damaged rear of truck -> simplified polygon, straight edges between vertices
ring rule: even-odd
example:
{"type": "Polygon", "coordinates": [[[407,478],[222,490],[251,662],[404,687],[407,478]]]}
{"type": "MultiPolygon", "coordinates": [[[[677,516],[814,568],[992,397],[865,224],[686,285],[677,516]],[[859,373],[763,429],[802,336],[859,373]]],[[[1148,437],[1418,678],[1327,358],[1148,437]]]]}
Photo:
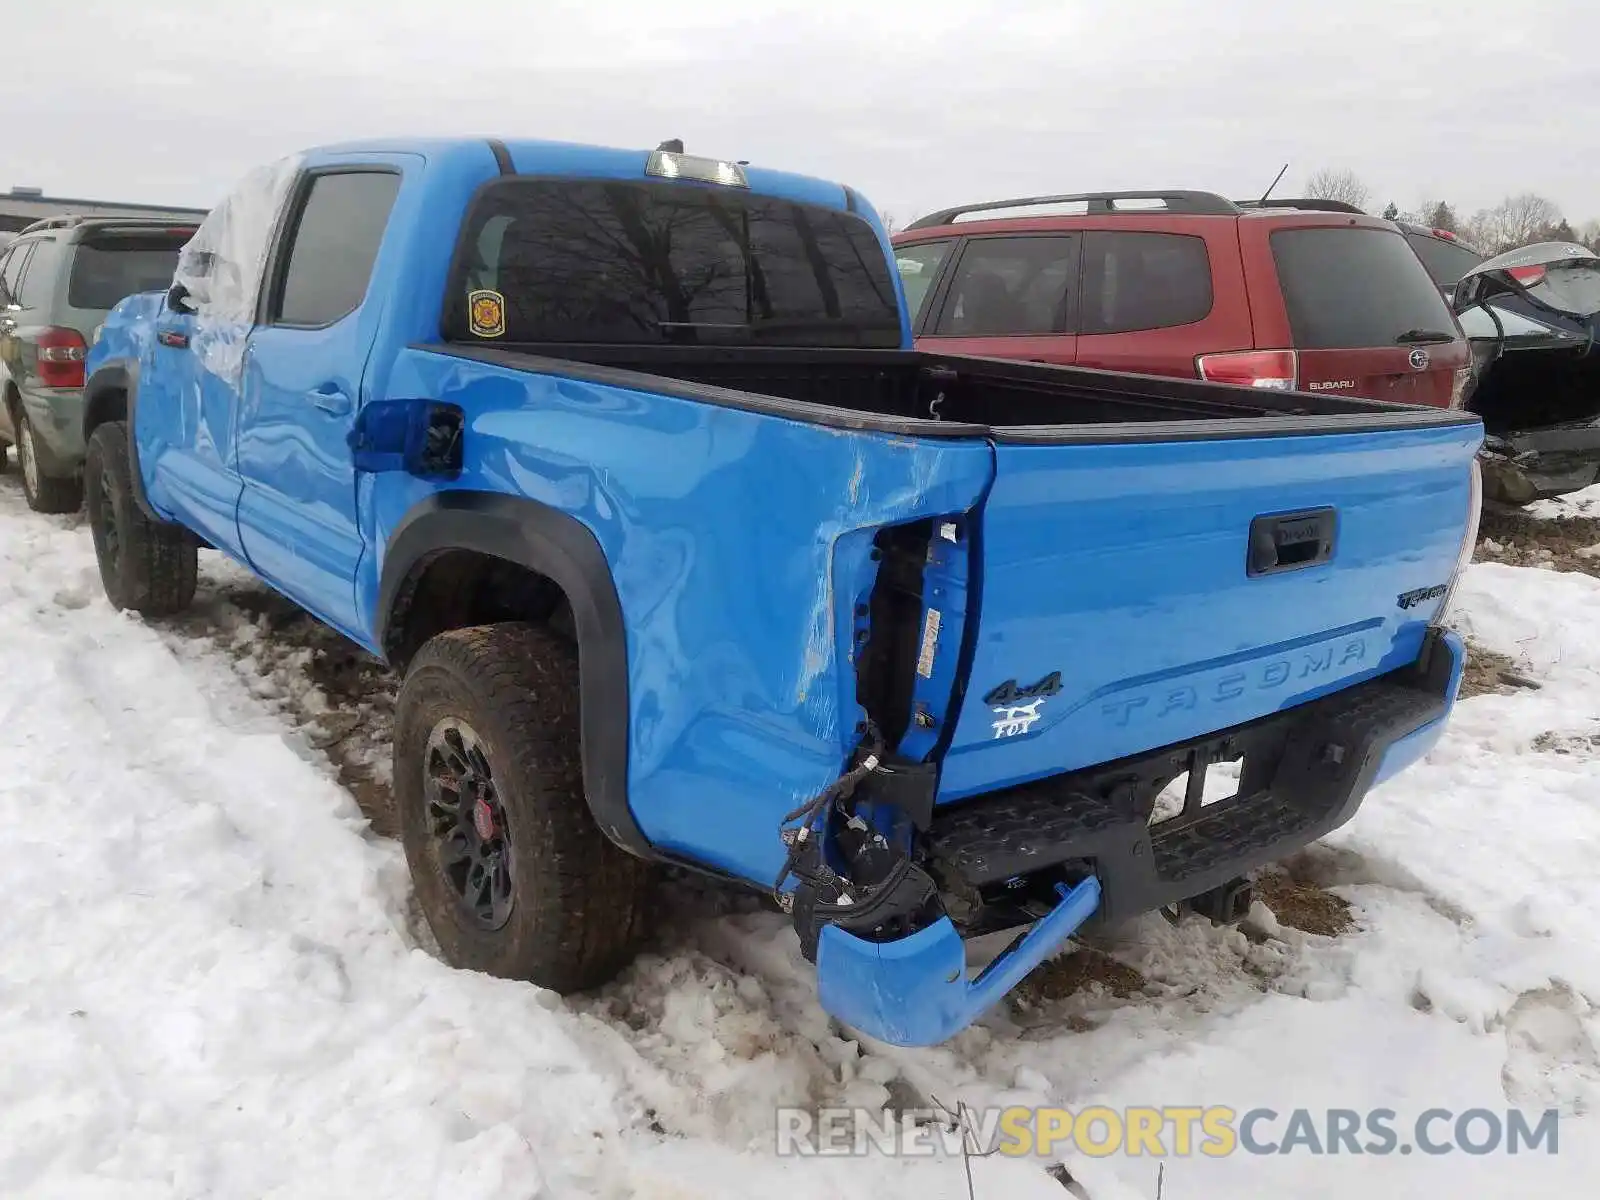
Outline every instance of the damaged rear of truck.
{"type": "Polygon", "coordinates": [[[616,628],[576,615],[584,677],[584,746],[616,757],[585,766],[589,802],[607,835],[632,853],[774,890],[793,922],[826,1009],[858,1032],[901,1046],[938,1043],[967,1026],[1082,927],[1166,909],[1237,921],[1249,903],[1249,874],[1348,821],[1368,790],[1419,758],[1439,735],[1465,663],[1461,642],[1441,625],[1478,514],[1478,419],[1452,411],[897,351],[452,345],[410,351],[425,393],[466,409],[467,451],[531,497],[566,503],[598,541],[595,590],[616,593],[616,628]],[[967,971],[967,941],[1011,929],[1017,938],[979,974],[967,971]],[[589,692],[601,645],[622,643],[627,665],[589,692]]]}
{"type": "Polygon", "coordinates": [[[857,194],[836,184],[674,153],[465,141],[329,148],[275,172],[261,203],[223,205],[168,297],[135,297],[112,320],[90,366],[97,478],[133,480],[90,513],[108,592],[121,606],[172,612],[194,591],[153,593],[117,551],[138,537],[179,559],[203,539],[404,672],[395,726],[395,803],[421,906],[450,962],[569,991],[621,971],[650,918],[649,864],[673,864],[772,893],[790,916],[827,1011],[865,1035],[902,1046],[938,1043],[969,1025],[1079,929],[1165,908],[1236,920],[1254,871],[1347,821],[1370,789],[1427,752],[1456,696],[1465,654],[1442,623],[1478,511],[1480,419],[1454,410],[916,352],[885,229],[857,194]],[[280,320],[298,270],[350,262],[359,242],[373,265],[312,320],[280,320]],[[338,198],[343,230],[300,254],[323,190],[338,198]],[[1011,931],[1013,943],[975,974],[966,964],[971,939],[1011,931]]]}

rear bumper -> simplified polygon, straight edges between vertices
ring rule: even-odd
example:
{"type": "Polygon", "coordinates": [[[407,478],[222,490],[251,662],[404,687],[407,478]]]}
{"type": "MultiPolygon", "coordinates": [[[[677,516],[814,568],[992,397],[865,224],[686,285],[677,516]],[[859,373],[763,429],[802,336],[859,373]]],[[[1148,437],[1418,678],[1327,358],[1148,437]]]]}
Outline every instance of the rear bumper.
{"type": "Polygon", "coordinates": [[[1481,455],[1485,498],[1505,504],[1521,505],[1566,494],[1600,483],[1600,420],[1589,424],[1545,428],[1486,437],[1481,455]]]}
{"type": "Polygon", "coordinates": [[[926,834],[929,864],[940,883],[946,913],[919,931],[893,941],[872,942],[830,924],[820,932],[817,957],[819,997],[826,1011],[868,1036],[897,1045],[929,1045],[945,1040],[971,1023],[1086,924],[1119,921],[1201,895],[1286,856],[1350,820],[1369,790],[1423,757],[1439,739],[1458,692],[1465,663],[1465,648],[1456,634],[1434,629],[1415,665],[1237,729],[1153,754],[976,798],[937,814],[926,834]],[[966,977],[962,920],[969,933],[996,894],[1052,895],[1053,907],[974,980],[966,977]],[[1240,793],[1150,827],[1150,802],[1173,770],[1241,756],[1240,793]]]}

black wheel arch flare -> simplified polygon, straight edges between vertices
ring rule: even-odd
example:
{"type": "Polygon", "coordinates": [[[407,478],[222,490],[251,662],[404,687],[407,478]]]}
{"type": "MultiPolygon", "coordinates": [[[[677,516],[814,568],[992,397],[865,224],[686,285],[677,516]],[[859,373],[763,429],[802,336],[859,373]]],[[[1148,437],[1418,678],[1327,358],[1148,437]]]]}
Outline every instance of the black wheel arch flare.
{"type": "Polygon", "coordinates": [[[100,365],[86,382],[83,395],[82,435],[85,447],[96,426],[111,420],[124,419],[129,427],[127,439],[131,488],[137,505],[147,518],[163,524],[167,523],[151,506],[146,492],[138,458],[138,443],[135,431],[135,416],[140,368],[137,359],[108,359],[100,365]]]}
{"type": "Polygon", "coordinates": [[[620,601],[605,553],[592,531],[576,518],[527,498],[464,490],[436,493],[411,508],[389,537],[381,575],[375,622],[375,642],[396,667],[395,652],[402,644],[393,623],[397,607],[418,566],[442,551],[469,550],[512,562],[550,579],[567,595],[579,647],[581,756],[587,802],[600,828],[618,847],[645,859],[659,858],[632,816],[628,801],[628,748],[629,692],[626,631],[620,601]]]}

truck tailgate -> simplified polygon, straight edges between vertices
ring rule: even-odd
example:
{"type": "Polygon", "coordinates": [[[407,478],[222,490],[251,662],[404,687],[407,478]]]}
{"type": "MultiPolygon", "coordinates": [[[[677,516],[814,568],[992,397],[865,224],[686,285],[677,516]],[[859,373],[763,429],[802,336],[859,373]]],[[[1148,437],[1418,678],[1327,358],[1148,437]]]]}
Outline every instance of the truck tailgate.
{"type": "Polygon", "coordinates": [[[1238,725],[1412,662],[1456,567],[1471,500],[1470,472],[1482,427],[1457,424],[1363,432],[1098,444],[1053,444],[996,438],[994,482],[983,506],[977,554],[979,603],[970,680],[944,760],[938,796],[941,802],[1119,758],[1238,725]]]}

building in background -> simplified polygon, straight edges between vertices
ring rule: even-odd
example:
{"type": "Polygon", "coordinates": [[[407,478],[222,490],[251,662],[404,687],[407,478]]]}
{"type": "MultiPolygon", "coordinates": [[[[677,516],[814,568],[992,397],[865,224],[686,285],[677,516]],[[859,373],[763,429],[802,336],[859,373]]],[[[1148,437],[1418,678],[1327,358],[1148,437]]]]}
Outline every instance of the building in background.
{"type": "Polygon", "coordinates": [[[207,210],[45,196],[40,188],[13,187],[8,193],[0,193],[0,243],[8,241],[19,231],[38,220],[65,214],[87,216],[170,217],[176,221],[193,222],[205,217],[207,210]]]}

